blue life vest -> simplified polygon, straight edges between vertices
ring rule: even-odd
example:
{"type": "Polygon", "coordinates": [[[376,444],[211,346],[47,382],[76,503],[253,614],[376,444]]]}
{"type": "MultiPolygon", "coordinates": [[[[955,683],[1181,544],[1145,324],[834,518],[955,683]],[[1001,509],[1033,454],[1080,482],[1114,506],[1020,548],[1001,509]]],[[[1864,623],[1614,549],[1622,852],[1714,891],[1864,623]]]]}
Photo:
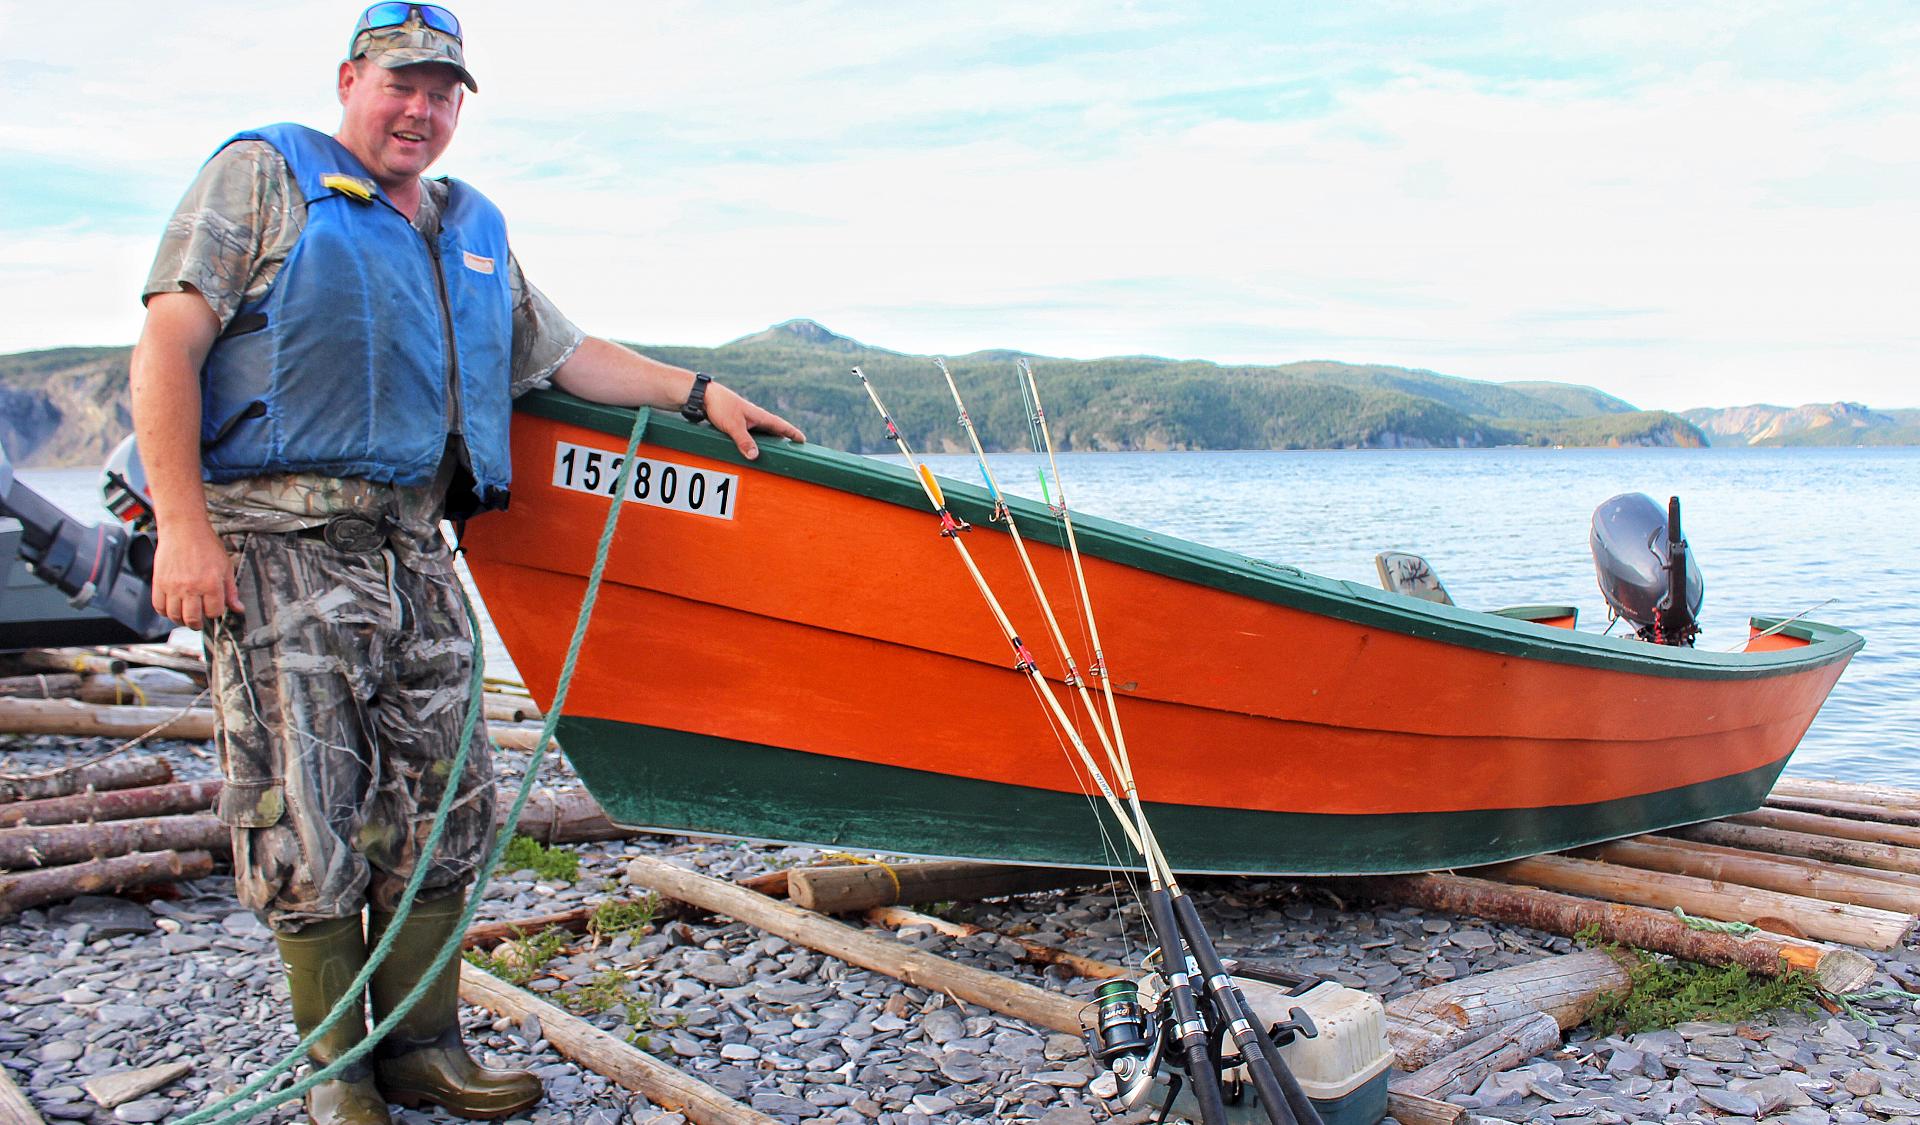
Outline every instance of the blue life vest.
{"type": "Polygon", "coordinates": [[[431,484],[447,447],[450,422],[463,439],[476,497],[484,508],[505,506],[510,478],[509,429],[512,316],[506,227],[499,210],[475,190],[453,179],[437,243],[424,239],[347,149],[326,134],[298,125],[282,124],[238,134],[227,142],[261,139],[282,153],[306,202],[306,225],[266,295],[243,306],[210,352],[202,372],[204,474],[209,481],[230,481],[269,473],[310,472],[410,486],[431,484]],[[448,347],[457,361],[454,403],[448,404],[448,347]]]}

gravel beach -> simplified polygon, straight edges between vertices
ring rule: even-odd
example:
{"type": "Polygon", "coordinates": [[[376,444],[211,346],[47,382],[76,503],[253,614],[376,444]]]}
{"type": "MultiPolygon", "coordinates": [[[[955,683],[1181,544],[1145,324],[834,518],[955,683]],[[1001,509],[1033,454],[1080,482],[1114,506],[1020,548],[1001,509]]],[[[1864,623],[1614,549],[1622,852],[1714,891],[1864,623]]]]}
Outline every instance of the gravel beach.
{"type": "MultiPolygon", "coordinates": [[[[903,1125],[1030,1121],[1074,1125],[1103,1119],[1084,1091],[1093,1071],[1077,1041],[847,965],[738,923],[673,923],[600,942],[577,936],[526,985],[781,1122],[874,1122],[903,1125]]],[[[278,1059],[296,1041],[270,934],[234,901],[231,877],[217,873],[146,904],[98,897],[25,913],[0,925],[0,1063],[49,1121],[162,1122],[208,1104],[278,1059]],[[82,1088],[94,1076],[180,1060],[193,1062],[191,1073],[150,1094],[107,1111],[82,1088]]],[[[1577,1030],[1562,1048],[1450,1099],[1493,1121],[1594,1123],[1764,1120],[1802,1125],[1920,1120],[1920,1019],[1913,1001],[1896,997],[1857,1005],[1866,1018],[1781,1013],[1737,1026],[1699,1023],[1619,1038],[1577,1030]]],[[[1191,886],[1224,954],[1362,987],[1388,999],[1424,986],[1573,949],[1571,940],[1524,929],[1397,908],[1350,909],[1316,888],[1283,881],[1207,880],[1191,886]]],[[[818,851],[665,837],[580,845],[578,878],[544,881],[531,871],[503,871],[489,888],[482,919],[519,918],[631,895],[623,870],[633,856],[653,855],[725,880],[817,861],[818,851]]],[[[467,1033],[487,1063],[532,1068],[546,1081],[546,1100],[523,1120],[538,1125],[669,1124],[683,1120],[558,1055],[535,1022],[518,1023],[466,1008],[467,1033]]],[[[1137,904],[1112,888],[955,905],[949,916],[1105,960],[1137,961],[1145,940],[1137,904]]],[[[1018,949],[990,934],[955,940],[912,926],[893,936],[942,955],[1074,996],[1090,996],[1093,984],[1017,960],[1018,949]]],[[[113,749],[108,740],[0,737],[0,773],[32,773],[113,749]]],[[[168,756],[181,780],[218,775],[204,745],[163,741],[143,750],[168,756]]],[[[1873,955],[1884,972],[1876,985],[1920,985],[1920,950],[1911,939],[1903,950],[1873,955]]],[[[541,783],[559,789],[575,784],[562,760],[547,762],[541,783]]],[[[501,752],[502,783],[517,781],[527,755],[501,752]]],[[[457,1121],[446,1113],[394,1110],[397,1122],[457,1121]]],[[[298,1107],[277,1109],[260,1120],[298,1121],[298,1107]]]]}

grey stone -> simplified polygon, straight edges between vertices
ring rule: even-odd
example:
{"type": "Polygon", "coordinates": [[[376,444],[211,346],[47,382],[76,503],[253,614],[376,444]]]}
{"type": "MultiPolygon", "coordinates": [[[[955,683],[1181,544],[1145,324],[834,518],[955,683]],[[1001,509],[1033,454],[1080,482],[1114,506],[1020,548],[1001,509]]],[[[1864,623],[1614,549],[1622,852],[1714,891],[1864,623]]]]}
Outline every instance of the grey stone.
{"type": "Polygon", "coordinates": [[[1744,1043],[1740,1040],[1730,1036],[1702,1035],[1693,1039],[1688,1046],[1689,1053],[1698,1057],[1718,1062],[1739,1062],[1745,1060],[1747,1053],[1744,1043]]]}
{"type": "Polygon", "coordinates": [[[112,1111],[112,1116],[119,1120],[137,1125],[146,1125],[163,1120],[174,1113],[174,1103],[168,1098],[148,1098],[121,1105],[112,1111]]]}
{"type": "Polygon", "coordinates": [[[1774,1075],[1754,1080],[1737,1079],[1729,1083],[1728,1088],[1733,1092],[1752,1098],[1758,1105],[1755,1116],[1766,1116],[1783,1107],[1811,1106],[1812,1100],[1795,1082],[1781,1075],[1774,1075]]]}
{"type": "Polygon", "coordinates": [[[1747,1117],[1755,1117],[1760,1113],[1758,1100],[1726,1089],[1702,1088],[1697,1091],[1701,1102],[1727,1114],[1734,1114],[1747,1117]]]}
{"type": "Polygon", "coordinates": [[[78,937],[69,934],[69,940],[88,940],[150,933],[154,928],[154,916],[145,906],[109,896],[83,895],[53,908],[49,914],[49,921],[58,926],[81,927],[78,937]]]}
{"type": "Polygon", "coordinates": [[[221,920],[220,927],[233,937],[248,940],[265,940],[272,937],[271,931],[251,911],[235,911],[227,914],[221,920]]]}

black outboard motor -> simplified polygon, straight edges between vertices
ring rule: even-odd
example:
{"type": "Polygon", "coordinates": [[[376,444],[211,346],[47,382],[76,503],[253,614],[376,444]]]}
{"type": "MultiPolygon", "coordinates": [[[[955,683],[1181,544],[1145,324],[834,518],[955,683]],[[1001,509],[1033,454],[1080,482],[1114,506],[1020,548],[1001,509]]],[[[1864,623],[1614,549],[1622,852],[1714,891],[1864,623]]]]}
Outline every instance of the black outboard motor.
{"type": "MultiPolygon", "coordinates": [[[[152,607],[150,583],[155,542],[152,533],[127,529],[112,523],[92,524],[78,521],[17,479],[4,447],[0,447],[0,515],[18,520],[21,526],[17,555],[38,578],[69,596],[69,603],[76,609],[93,609],[120,623],[142,640],[162,639],[175,627],[152,607]]],[[[120,467],[122,479],[137,475],[137,458],[133,468],[120,467]]]]}
{"type": "Polygon", "coordinates": [[[1704,580],[1682,534],[1679,498],[1671,497],[1666,514],[1645,494],[1634,493],[1615,496],[1596,508],[1592,521],[1590,544],[1602,593],[1615,615],[1633,624],[1640,639],[1654,643],[1691,646],[1698,631],[1697,618],[1704,594],[1704,580]]]}

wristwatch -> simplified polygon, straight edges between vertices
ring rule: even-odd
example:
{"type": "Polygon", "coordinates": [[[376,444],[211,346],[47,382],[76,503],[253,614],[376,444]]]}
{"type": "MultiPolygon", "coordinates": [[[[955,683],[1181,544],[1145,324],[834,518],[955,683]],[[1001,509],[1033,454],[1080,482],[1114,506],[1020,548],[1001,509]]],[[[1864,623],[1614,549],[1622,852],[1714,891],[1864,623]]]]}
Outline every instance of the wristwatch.
{"type": "Polygon", "coordinates": [[[712,381],[711,376],[696,371],[689,396],[679,412],[688,422],[697,424],[707,420],[705,405],[706,386],[712,381]]]}

